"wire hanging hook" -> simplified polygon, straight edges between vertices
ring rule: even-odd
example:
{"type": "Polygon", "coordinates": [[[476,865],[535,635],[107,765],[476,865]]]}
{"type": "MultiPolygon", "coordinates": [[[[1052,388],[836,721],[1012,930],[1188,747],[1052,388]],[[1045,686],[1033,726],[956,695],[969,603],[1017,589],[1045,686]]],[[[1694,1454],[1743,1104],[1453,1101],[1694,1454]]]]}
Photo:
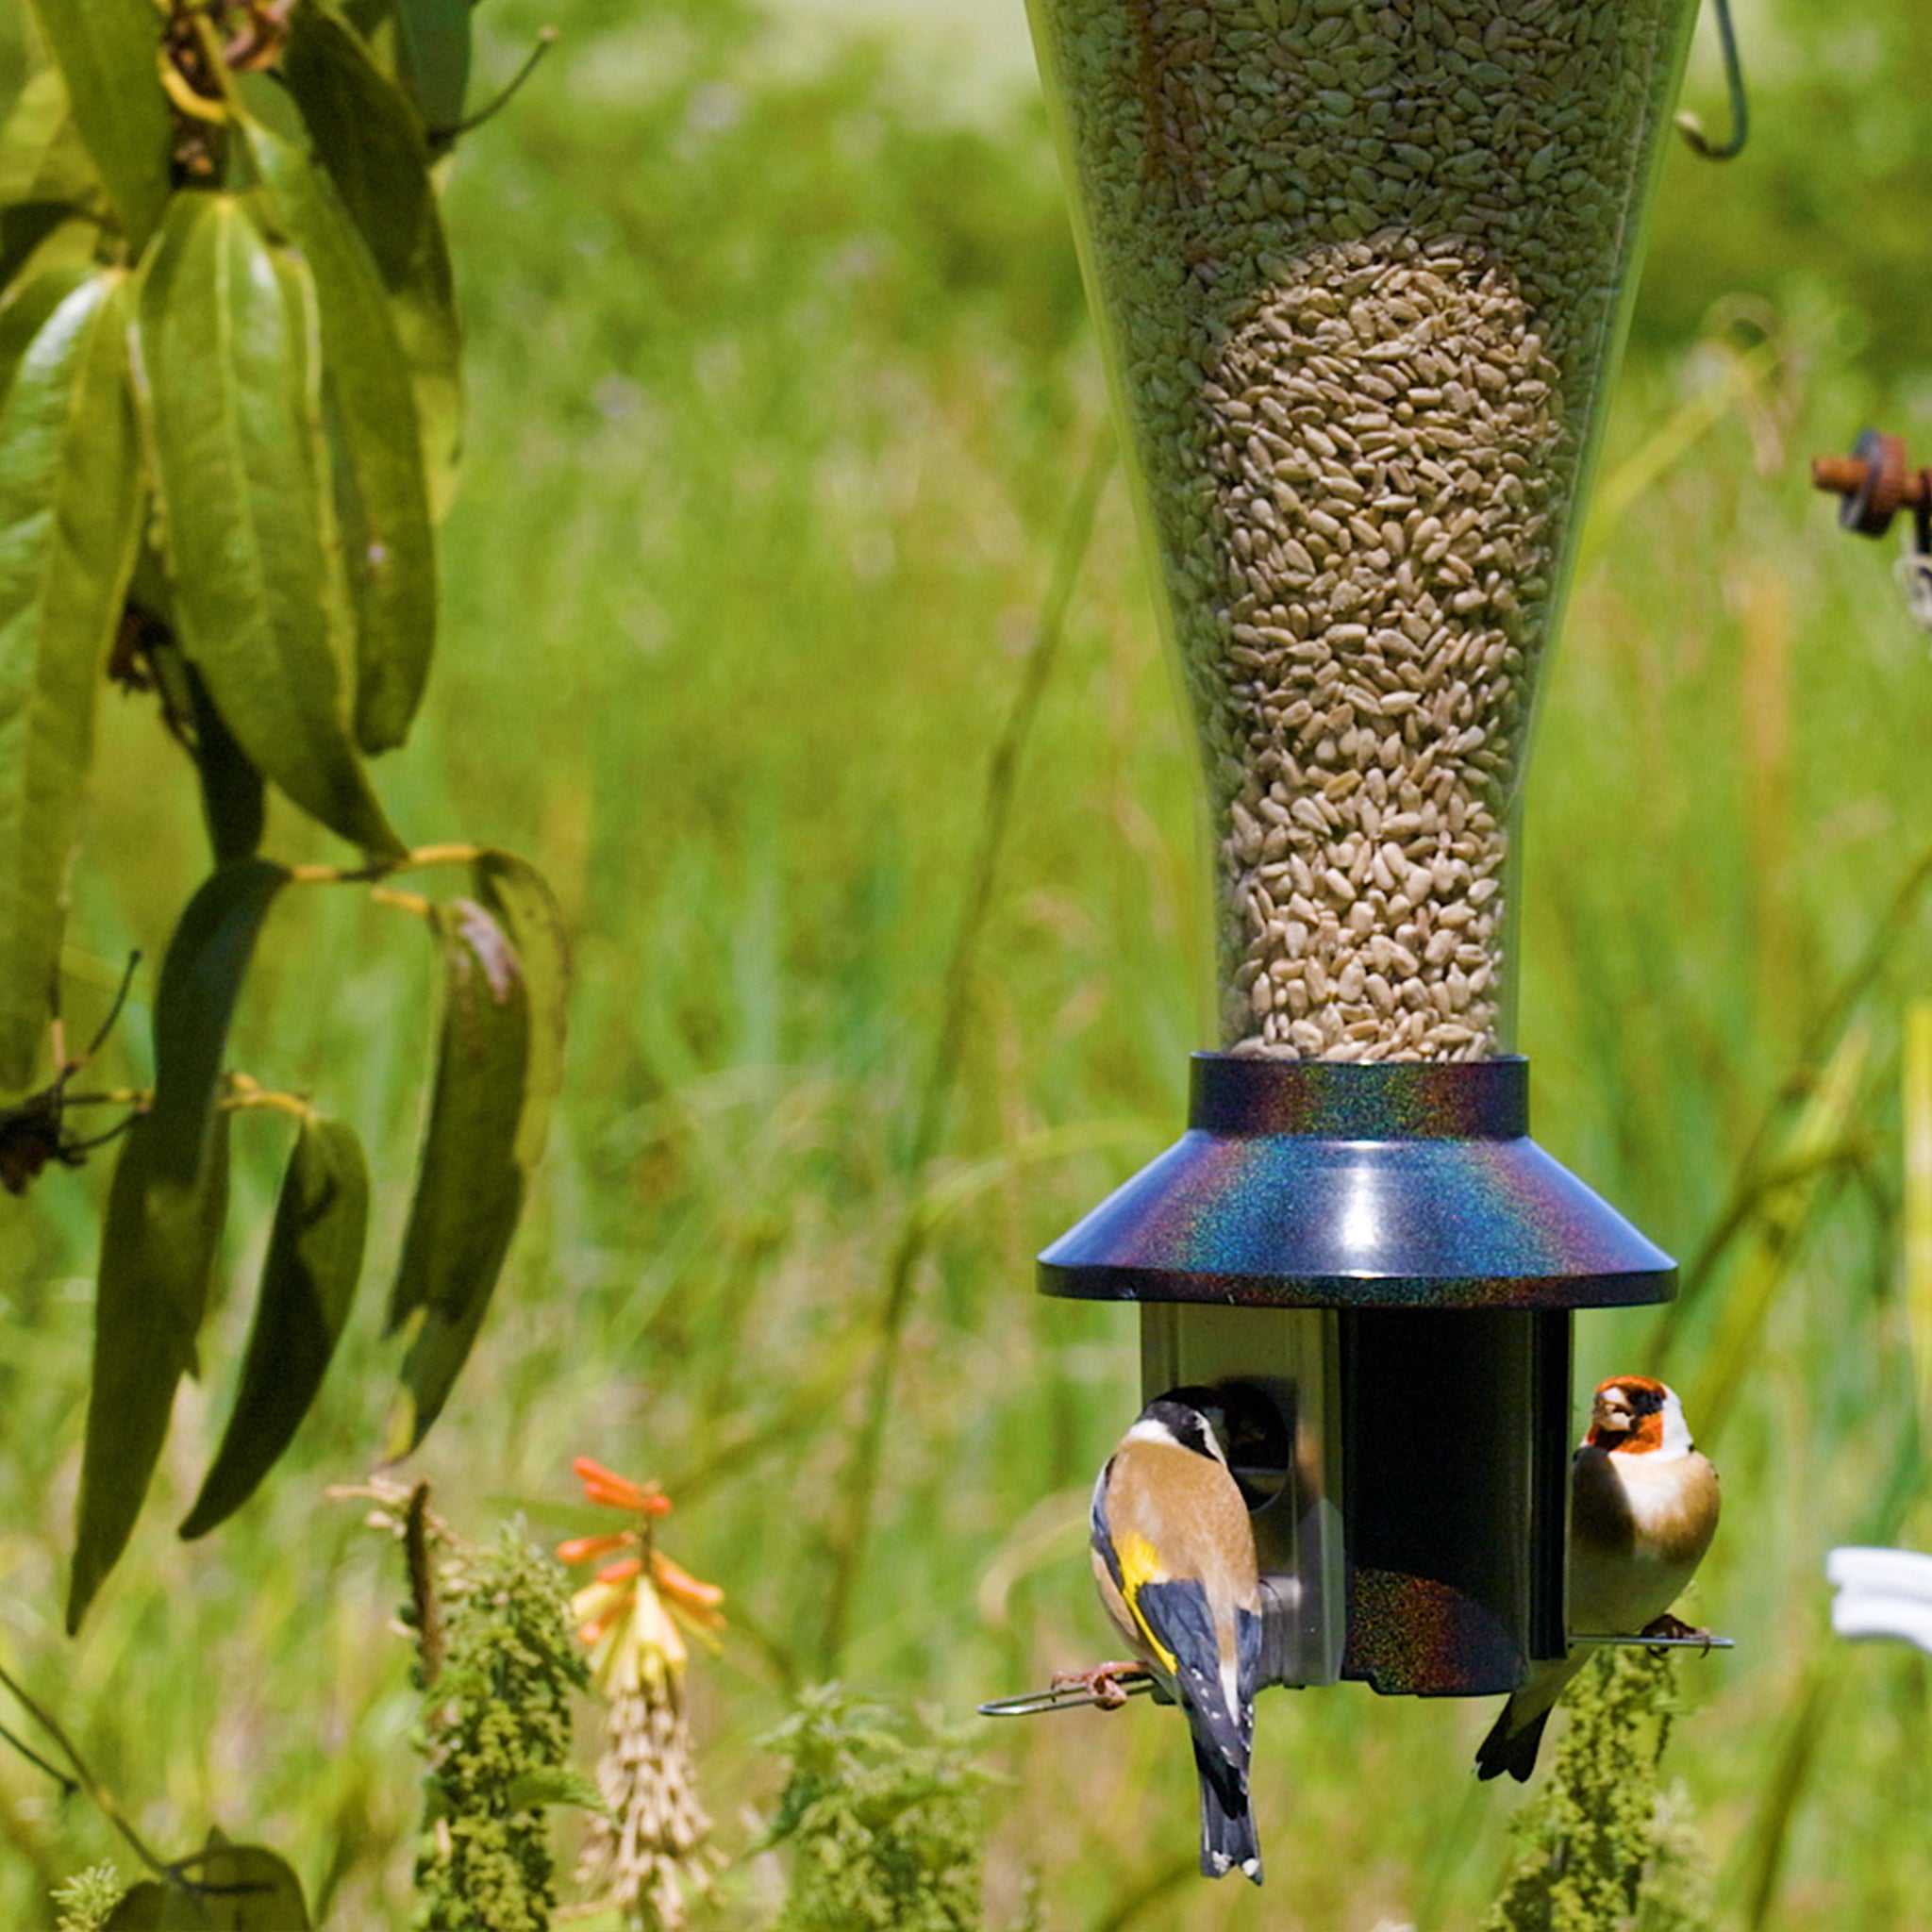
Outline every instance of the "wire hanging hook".
{"type": "Polygon", "coordinates": [[[1748,98],[1728,0],[1714,0],[1730,109],[1731,134],[1724,142],[1714,142],[1706,135],[1700,117],[1689,110],[1681,111],[1675,116],[1676,125],[1693,150],[1710,160],[1733,159],[1742,149],[1749,134],[1748,98]]]}

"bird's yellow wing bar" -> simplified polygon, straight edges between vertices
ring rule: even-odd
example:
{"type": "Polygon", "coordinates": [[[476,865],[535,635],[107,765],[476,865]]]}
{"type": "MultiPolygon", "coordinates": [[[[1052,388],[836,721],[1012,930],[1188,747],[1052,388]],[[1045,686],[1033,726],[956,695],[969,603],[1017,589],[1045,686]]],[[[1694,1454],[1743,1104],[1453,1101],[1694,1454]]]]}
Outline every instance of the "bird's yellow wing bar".
{"type": "Polygon", "coordinates": [[[1142,1586],[1163,1579],[1163,1568],[1152,1544],[1144,1538],[1131,1534],[1115,1543],[1121,1579],[1121,1592],[1137,1628],[1146,1640],[1158,1661],[1171,1674],[1177,1670],[1177,1661],[1174,1652],[1149,1624],[1138,1602],[1142,1586]]]}

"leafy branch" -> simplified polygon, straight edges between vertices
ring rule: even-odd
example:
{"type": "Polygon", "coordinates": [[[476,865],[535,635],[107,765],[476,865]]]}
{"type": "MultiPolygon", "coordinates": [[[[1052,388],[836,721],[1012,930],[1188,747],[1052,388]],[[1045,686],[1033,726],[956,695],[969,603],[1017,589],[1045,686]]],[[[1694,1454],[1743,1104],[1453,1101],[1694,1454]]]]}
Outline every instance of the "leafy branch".
{"type": "Polygon", "coordinates": [[[352,883],[424,922],[441,961],[441,1009],[427,1125],[386,1321],[404,1351],[386,1451],[411,1452],[446,1403],[499,1278],[561,1077],[565,950],[558,910],[540,875],[519,858],[475,843],[411,846],[393,826],[371,779],[371,760],[403,744],[423,700],[438,625],[434,530],[454,491],[460,440],[460,337],[431,165],[469,122],[470,8],[457,0],[30,0],[45,56],[0,129],[0,1179],[15,1190],[119,1137],[102,1245],[69,1628],[75,1628],[130,1538],[161,1448],[180,1376],[200,1374],[199,1339],[226,1213],[232,1121],[290,1120],[294,1127],[227,1426],[181,1534],[202,1536],[244,1502],[282,1454],[315,1398],[347,1319],[362,1267],[372,1187],[357,1131],[308,1100],[226,1067],[228,1030],[261,929],[286,887],[352,883]],[[154,1086],[75,1096],[58,1034],[64,888],[80,825],[101,686],[146,692],[195,774],[213,862],[167,944],[153,1002],[154,1086]],[[262,853],[270,788],[358,853],[349,863],[285,865],[262,853]],[[65,1108],[114,1102],[125,1116],[97,1141],[63,1131],[65,1108]],[[468,870],[458,891],[399,891],[394,874],[452,865],[468,870]]]}

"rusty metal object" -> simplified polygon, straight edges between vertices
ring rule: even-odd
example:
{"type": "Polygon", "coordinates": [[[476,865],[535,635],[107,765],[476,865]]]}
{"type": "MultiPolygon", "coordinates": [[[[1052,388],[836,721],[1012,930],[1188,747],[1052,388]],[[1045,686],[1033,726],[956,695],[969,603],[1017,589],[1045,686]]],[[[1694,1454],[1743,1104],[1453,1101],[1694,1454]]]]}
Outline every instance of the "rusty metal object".
{"type": "Polygon", "coordinates": [[[1861,432],[1850,456],[1814,458],[1810,468],[1813,487],[1840,496],[1840,520],[1842,528],[1871,537],[1884,536],[1900,508],[1909,508],[1923,515],[1932,508],[1932,470],[1909,467],[1903,438],[1869,429],[1861,432]]]}

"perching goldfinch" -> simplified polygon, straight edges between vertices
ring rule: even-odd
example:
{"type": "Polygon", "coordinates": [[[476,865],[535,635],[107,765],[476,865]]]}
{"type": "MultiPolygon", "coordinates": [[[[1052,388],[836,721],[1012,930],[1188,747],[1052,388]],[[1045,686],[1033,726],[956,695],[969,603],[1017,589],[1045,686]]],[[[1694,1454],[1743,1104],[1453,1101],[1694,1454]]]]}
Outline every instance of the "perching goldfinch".
{"type": "Polygon", "coordinates": [[[1262,1627],[1257,1557],[1248,1511],[1210,1420],[1219,1408],[1212,1391],[1184,1388],[1149,1404],[1122,1441],[1097,1480],[1091,1511],[1091,1559],[1102,1598],[1113,1621],[1157,1682],[1184,1709],[1191,1730],[1201,1791],[1203,1874],[1218,1878],[1237,1867],[1258,1886],[1263,1873],[1249,1805],[1248,1780],[1262,1627]]]}
{"type": "MultiPolygon", "coordinates": [[[[1573,1460],[1569,1558],[1569,1628],[1584,1634],[1641,1634],[1664,1624],[1663,1635],[1683,1630],[1664,1614],[1688,1582],[1711,1541],[1721,1508],[1717,1475],[1711,1464],[1694,1446],[1677,1397],[1667,1386],[1647,1377],[1625,1375],[1607,1379],[1596,1390],[1591,1423],[1573,1460]]],[[[1589,1654],[1574,1649],[1567,1657],[1538,1662],[1508,1701],[1476,1754],[1477,1776],[1488,1780],[1507,1772],[1521,1782],[1529,1777],[1550,1711],[1589,1654]]]]}

